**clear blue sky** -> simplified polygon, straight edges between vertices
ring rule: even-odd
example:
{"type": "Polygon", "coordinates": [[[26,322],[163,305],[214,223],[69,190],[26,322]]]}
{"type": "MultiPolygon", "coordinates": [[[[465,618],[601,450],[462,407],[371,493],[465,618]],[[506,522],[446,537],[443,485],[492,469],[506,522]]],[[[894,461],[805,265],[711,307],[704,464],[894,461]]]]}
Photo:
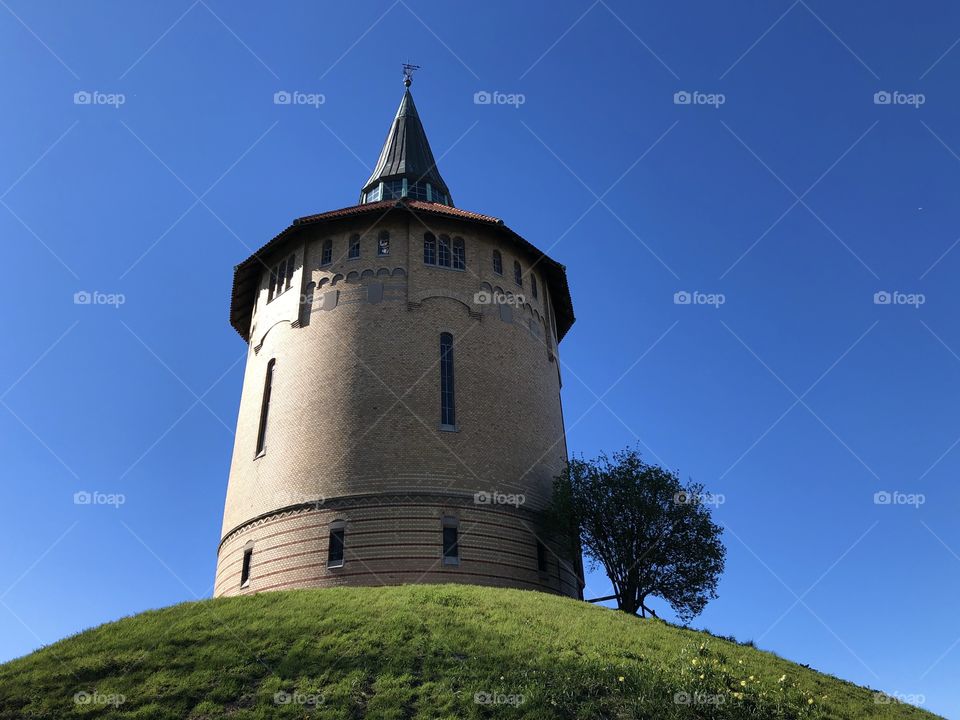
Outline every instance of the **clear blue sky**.
{"type": "MultiPolygon", "coordinates": [[[[363,3],[63,3],[5,0],[0,5],[2,163],[0,225],[6,257],[4,343],[0,343],[3,571],[0,575],[0,659],[12,658],[86,627],[140,611],[210,594],[242,372],[243,343],[227,323],[232,267],[300,215],[354,204],[402,94],[398,67],[405,59],[423,66],[412,88],[441,169],[460,207],[496,215],[567,266],[578,321],[561,347],[570,449],[590,456],[640,441],[650,461],[659,461],[725,497],[716,515],[727,528],[728,561],[719,596],[695,622],[853,681],[924,700],[927,708],[958,717],[960,550],[960,445],[960,302],[955,279],[960,268],[960,96],[960,8],[949,2],[841,4],[821,0],[651,3],[621,1],[451,4],[405,0],[363,3]],[[325,95],[320,107],[274,105],[273,94],[283,90],[325,95]],[[122,507],[75,505],[77,491],[124,494],[122,507]],[[124,294],[123,306],[73,304],[76,291],[124,294]],[[524,94],[523,106],[474,104],[478,91],[524,94]],[[675,92],[723,93],[723,105],[674,104],[675,92]],[[723,294],[721,306],[674,304],[680,291],[723,294]],[[922,306],[873,303],[879,291],[923,294],[922,306]],[[923,506],[874,503],[881,491],[924,494],[923,506]],[[923,105],[873,102],[880,91],[923,94],[923,105]],[[74,104],[74,93],[97,91],[94,103],[74,104]]],[[[587,593],[607,594],[604,577],[593,574],[587,593]]]]}

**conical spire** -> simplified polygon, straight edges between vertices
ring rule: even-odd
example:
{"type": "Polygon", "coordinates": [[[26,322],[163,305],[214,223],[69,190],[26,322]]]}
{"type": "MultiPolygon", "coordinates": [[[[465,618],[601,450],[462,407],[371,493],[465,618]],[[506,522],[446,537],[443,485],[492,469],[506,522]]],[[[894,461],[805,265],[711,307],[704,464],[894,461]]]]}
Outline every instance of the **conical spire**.
{"type": "Polygon", "coordinates": [[[409,89],[410,77],[405,75],[405,91],[396,115],[392,123],[374,170],[361,192],[360,203],[366,203],[386,199],[404,197],[420,200],[427,200],[453,206],[449,190],[436,167],[436,163],[409,89]]]}

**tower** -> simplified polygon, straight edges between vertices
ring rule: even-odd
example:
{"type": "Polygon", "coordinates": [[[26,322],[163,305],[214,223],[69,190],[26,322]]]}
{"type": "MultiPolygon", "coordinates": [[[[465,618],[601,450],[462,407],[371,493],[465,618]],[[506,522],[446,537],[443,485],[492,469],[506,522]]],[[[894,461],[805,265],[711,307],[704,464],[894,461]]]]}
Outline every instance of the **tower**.
{"type": "Polygon", "coordinates": [[[437,166],[410,90],[410,74],[405,72],[405,90],[373,172],[361,189],[358,205],[299,218],[235,268],[230,321],[249,347],[225,506],[214,594],[222,596],[296,587],[459,582],[531,589],[582,597],[582,566],[571,544],[549,535],[541,522],[554,479],[566,462],[557,344],[575,321],[564,268],[495,217],[456,208],[437,166]]]}

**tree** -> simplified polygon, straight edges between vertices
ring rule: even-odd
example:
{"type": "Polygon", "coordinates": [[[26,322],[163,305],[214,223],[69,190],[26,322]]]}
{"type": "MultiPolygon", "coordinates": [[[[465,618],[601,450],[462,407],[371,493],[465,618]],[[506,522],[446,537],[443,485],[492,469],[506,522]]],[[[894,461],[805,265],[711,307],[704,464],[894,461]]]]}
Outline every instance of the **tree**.
{"type": "Polygon", "coordinates": [[[645,604],[648,597],[658,597],[668,602],[681,620],[687,622],[700,613],[709,600],[716,598],[717,583],[724,568],[726,551],[721,539],[722,529],[712,520],[703,486],[692,482],[683,485],[675,473],[644,462],[637,450],[628,448],[608,458],[604,453],[594,460],[571,459],[563,474],[556,479],[552,505],[548,515],[555,530],[575,533],[586,557],[594,568],[602,565],[613,584],[619,609],[630,614],[657,615],[645,604]]]}

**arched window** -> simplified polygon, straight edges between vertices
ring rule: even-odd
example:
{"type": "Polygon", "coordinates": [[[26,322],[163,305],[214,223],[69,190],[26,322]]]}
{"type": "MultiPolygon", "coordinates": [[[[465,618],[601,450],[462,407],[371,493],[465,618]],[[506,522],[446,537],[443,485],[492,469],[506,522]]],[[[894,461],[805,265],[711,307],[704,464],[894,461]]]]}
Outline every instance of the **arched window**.
{"type": "Polygon", "coordinates": [[[451,516],[444,516],[442,520],[442,556],[444,565],[459,565],[460,559],[458,531],[458,518],[451,516]]]}
{"type": "Polygon", "coordinates": [[[388,231],[382,230],[379,234],[377,248],[377,256],[385,256],[390,254],[390,236],[388,231]]]}
{"type": "Polygon", "coordinates": [[[531,277],[531,289],[533,298],[536,299],[538,296],[538,287],[537,280],[535,276],[531,274],[530,279],[531,277]]]}
{"type": "Polygon", "coordinates": [[[452,267],[456,270],[465,270],[465,247],[463,239],[459,237],[455,237],[453,240],[452,249],[452,267]]]}
{"type": "Polygon", "coordinates": [[[440,339],[440,430],[456,430],[454,383],[454,372],[453,339],[451,333],[441,333],[440,339]]]}
{"type": "Polygon", "coordinates": [[[522,272],[520,263],[518,261],[514,261],[514,278],[515,282],[518,286],[522,286],[522,272]]]}
{"type": "Polygon", "coordinates": [[[432,233],[428,232],[424,234],[424,246],[423,250],[424,256],[424,263],[430,265],[435,265],[437,262],[437,243],[436,238],[432,233]]]}
{"type": "Polygon", "coordinates": [[[439,239],[438,266],[449,267],[451,266],[451,242],[449,237],[445,235],[441,235],[439,239]]]}
{"type": "Polygon", "coordinates": [[[256,447],[256,455],[257,457],[265,453],[265,437],[267,426],[274,377],[274,373],[276,360],[273,357],[267,364],[261,407],[256,447]]]}
{"type": "Polygon", "coordinates": [[[498,275],[503,275],[502,257],[499,250],[493,250],[493,272],[498,275]]]}
{"type": "Polygon", "coordinates": [[[332,239],[329,238],[324,240],[321,253],[320,265],[323,266],[331,264],[332,260],[332,239]]]}
{"type": "Polygon", "coordinates": [[[360,257],[360,236],[356,234],[351,236],[349,243],[348,259],[355,259],[360,257]]]}
{"type": "Polygon", "coordinates": [[[306,287],[304,294],[301,300],[299,319],[299,324],[303,327],[309,325],[312,311],[312,307],[314,300],[316,286],[316,282],[309,282],[306,287]]]}

